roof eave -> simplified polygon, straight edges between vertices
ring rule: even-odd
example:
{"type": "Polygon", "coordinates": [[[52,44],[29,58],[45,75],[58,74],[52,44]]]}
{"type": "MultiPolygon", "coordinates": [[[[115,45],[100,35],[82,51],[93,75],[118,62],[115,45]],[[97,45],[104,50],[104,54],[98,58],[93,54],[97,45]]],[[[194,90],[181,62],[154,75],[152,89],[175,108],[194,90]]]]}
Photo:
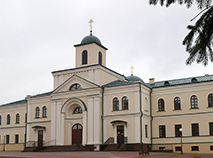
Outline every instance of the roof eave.
{"type": "Polygon", "coordinates": [[[82,44],[77,44],[73,46],[76,47],[81,46],[94,43],[106,50],[108,50],[108,48],[104,47],[104,46],[99,44],[96,42],[92,42],[88,43],[82,44]]]}

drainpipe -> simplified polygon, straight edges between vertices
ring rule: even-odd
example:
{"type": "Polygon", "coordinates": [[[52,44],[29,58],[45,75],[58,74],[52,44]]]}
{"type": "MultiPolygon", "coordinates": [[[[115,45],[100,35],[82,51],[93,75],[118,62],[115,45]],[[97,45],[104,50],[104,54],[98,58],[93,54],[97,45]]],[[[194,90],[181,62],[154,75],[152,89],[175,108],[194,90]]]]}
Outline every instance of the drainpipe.
{"type": "Polygon", "coordinates": [[[152,112],[152,100],[151,99],[152,89],[151,87],[150,96],[150,113],[151,121],[150,119],[151,131],[151,148],[153,144],[152,131],[152,123],[153,119],[152,112]]]}
{"type": "Polygon", "coordinates": [[[143,128],[142,123],[142,118],[143,114],[142,109],[142,95],[141,91],[142,93],[141,87],[141,83],[139,83],[139,87],[140,99],[140,140],[141,148],[143,151],[143,146],[142,133],[142,126],[143,128]]]}
{"type": "Polygon", "coordinates": [[[104,143],[104,132],[103,134],[104,128],[103,122],[104,108],[104,87],[102,87],[102,113],[101,117],[102,123],[102,146],[104,143]]]}

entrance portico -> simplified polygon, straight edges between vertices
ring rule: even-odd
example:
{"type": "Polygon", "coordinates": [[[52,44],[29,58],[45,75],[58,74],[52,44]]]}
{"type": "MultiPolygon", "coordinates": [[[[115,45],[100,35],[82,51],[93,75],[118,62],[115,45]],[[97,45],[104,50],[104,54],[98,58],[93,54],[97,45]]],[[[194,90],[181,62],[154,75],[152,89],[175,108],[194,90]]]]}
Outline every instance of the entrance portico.
{"type": "Polygon", "coordinates": [[[114,133],[114,143],[117,144],[123,143],[121,144],[127,143],[127,123],[126,121],[118,120],[114,120],[116,121],[112,121],[111,124],[113,125],[114,133]]]}
{"type": "Polygon", "coordinates": [[[71,141],[72,137],[71,134],[71,130],[72,126],[76,123],[80,123],[83,127],[82,136],[82,144],[85,145],[86,143],[87,118],[87,108],[84,102],[81,100],[77,98],[68,98],[62,106],[60,100],[52,101],[52,105],[51,125],[52,125],[51,132],[51,140],[56,140],[56,145],[65,145],[72,144],[71,141]],[[74,110],[78,107],[82,109],[82,113],[77,114],[73,114],[74,110]],[[65,138],[69,138],[69,140],[65,140],[65,138]],[[67,129],[66,131],[64,130],[67,129]],[[66,137],[65,135],[66,133],[66,137]]]}

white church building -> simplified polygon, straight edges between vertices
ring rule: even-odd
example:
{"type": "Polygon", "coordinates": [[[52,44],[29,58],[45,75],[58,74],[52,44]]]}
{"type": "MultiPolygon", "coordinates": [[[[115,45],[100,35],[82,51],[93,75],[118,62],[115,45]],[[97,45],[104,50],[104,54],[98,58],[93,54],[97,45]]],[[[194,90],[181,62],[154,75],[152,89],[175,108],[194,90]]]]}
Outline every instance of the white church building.
{"type": "Polygon", "coordinates": [[[19,101],[6,104],[0,106],[0,150],[36,150],[57,150],[57,147],[64,151],[79,150],[133,150],[137,151],[149,147],[153,150],[168,150],[179,153],[181,149],[189,153],[193,152],[198,153],[213,153],[213,147],[213,75],[209,75],[156,82],[152,77],[149,83],[145,83],[141,78],[133,75],[133,73],[127,77],[106,67],[106,61],[107,49],[97,37],[92,34],[92,30],[90,30],[90,34],[82,39],[80,44],[74,45],[75,49],[75,68],[55,71],[52,72],[54,83],[53,91],[32,96],[28,95],[25,99],[19,101]],[[180,141],[181,135],[183,138],[183,146],[181,146],[180,141]],[[181,133],[180,128],[184,130],[181,133]]]}

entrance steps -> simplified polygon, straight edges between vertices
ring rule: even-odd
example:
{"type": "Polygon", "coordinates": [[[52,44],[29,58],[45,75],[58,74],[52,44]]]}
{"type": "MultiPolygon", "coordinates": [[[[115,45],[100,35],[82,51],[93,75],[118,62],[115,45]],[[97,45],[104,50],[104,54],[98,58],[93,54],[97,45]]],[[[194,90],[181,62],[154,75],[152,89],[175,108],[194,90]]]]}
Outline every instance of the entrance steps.
{"type": "Polygon", "coordinates": [[[127,144],[122,144],[119,148],[118,144],[107,144],[109,145],[104,145],[103,147],[103,151],[127,151],[127,144]]]}
{"type": "Polygon", "coordinates": [[[23,152],[62,152],[77,151],[94,151],[94,145],[84,145],[86,146],[80,145],[75,144],[73,145],[69,145],[53,146],[37,147],[26,147],[23,152]]]}

